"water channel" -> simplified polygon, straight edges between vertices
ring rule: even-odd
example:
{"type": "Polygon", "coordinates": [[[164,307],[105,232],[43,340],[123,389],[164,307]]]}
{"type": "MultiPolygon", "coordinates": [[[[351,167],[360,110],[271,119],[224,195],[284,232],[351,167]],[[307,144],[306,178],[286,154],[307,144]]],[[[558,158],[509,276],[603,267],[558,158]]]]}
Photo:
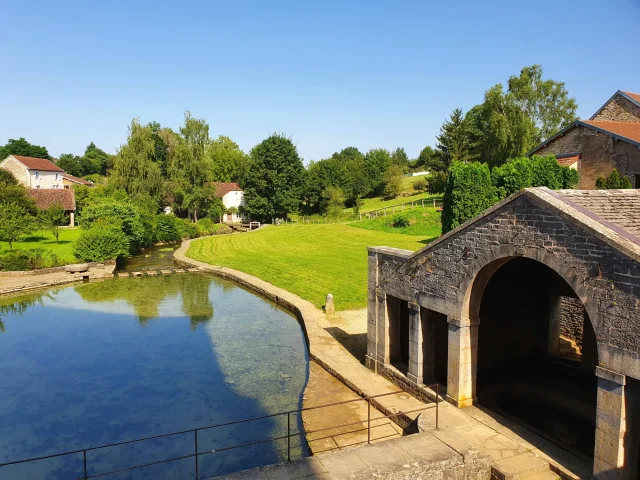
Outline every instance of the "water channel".
{"type": "MultiPolygon", "coordinates": [[[[267,301],[231,283],[204,274],[190,273],[151,277],[107,279],[33,294],[0,298],[0,463],[123,441],[299,409],[308,374],[308,354],[302,330],[294,317],[267,301]]],[[[228,450],[224,448],[286,434],[286,417],[277,417],[200,432],[199,451],[219,451],[199,458],[200,479],[279,461],[286,457],[286,440],[228,450]]],[[[193,433],[89,452],[88,457],[89,475],[193,453],[193,433]]],[[[0,469],[0,478],[19,480],[82,478],[84,464],[81,454],[0,469]]],[[[110,479],[155,479],[196,478],[193,458],[103,477],[110,479]]],[[[294,457],[305,453],[304,442],[293,442],[294,457]]],[[[299,419],[292,415],[292,431],[301,429],[299,419]]]]}

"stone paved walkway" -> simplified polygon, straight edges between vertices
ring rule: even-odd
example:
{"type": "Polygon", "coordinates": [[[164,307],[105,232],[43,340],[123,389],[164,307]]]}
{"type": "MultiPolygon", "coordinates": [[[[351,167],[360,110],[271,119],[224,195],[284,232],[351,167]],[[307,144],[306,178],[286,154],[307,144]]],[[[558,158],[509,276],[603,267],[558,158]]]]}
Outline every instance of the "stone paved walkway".
{"type": "MultiPolygon", "coordinates": [[[[439,404],[439,430],[435,430],[435,409],[430,408],[423,412],[419,423],[421,428],[440,443],[428,449],[451,449],[459,454],[467,452],[469,448],[476,449],[483,455],[491,456],[493,468],[509,472],[531,470],[532,475],[548,471],[549,466],[563,473],[566,478],[579,479],[590,477],[589,465],[576,459],[548,442],[520,426],[491,412],[475,407],[459,409],[441,400],[439,404]]],[[[373,396],[398,391],[398,387],[368,369],[329,333],[334,326],[327,320],[326,316],[311,303],[289,292],[250,275],[229,268],[209,265],[186,257],[185,253],[191,241],[187,241],[174,253],[174,259],[179,262],[230,280],[264,296],[296,313],[303,324],[308,338],[310,357],[359,395],[373,396]]],[[[424,408],[424,403],[403,392],[374,400],[375,408],[388,415],[397,413],[400,425],[416,420],[420,413],[405,414],[401,413],[424,408]]],[[[277,476],[236,477],[238,478],[279,478],[288,479],[305,477],[277,476]]],[[[337,459],[352,455],[347,451],[334,453],[337,459]]],[[[391,442],[403,442],[406,437],[379,443],[392,446],[391,442]]],[[[371,477],[344,477],[335,476],[318,478],[375,478],[371,477]]],[[[382,461],[388,462],[390,449],[382,461]]],[[[434,395],[432,391],[424,389],[430,395],[434,395]]]]}

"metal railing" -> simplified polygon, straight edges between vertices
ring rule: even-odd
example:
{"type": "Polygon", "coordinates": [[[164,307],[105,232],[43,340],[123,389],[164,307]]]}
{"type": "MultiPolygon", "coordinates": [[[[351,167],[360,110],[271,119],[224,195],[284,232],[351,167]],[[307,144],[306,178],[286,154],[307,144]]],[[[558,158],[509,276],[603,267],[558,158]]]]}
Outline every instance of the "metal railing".
{"type": "MultiPolygon", "coordinates": [[[[364,396],[360,398],[316,406],[229,422],[153,436],[60,453],[8,462],[0,464],[0,468],[68,456],[82,454],[84,475],[74,480],[86,480],[176,461],[194,458],[195,462],[195,479],[200,480],[198,458],[203,456],[230,450],[283,440],[287,440],[287,461],[291,463],[291,438],[304,435],[308,436],[316,433],[358,425],[362,425],[365,421],[359,421],[322,428],[318,430],[291,432],[291,415],[313,410],[364,401],[368,402],[367,425],[367,440],[349,444],[351,445],[371,443],[371,435],[372,421],[377,421],[415,413],[435,408],[435,423],[438,430],[439,414],[439,385],[434,385],[429,387],[435,390],[435,401],[420,408],[371,418],[372,400],[377,398],[406,393],[402,390],[373,396],[364,396]],[[89,475],[87,453],[103,449],[110,448],[179,435],[193,434],[194,453],[105,472],[89,475]],[[204,451],[199,451],[198,444],[198,433],[203,431],[277,417],[287,415],[287,435],[276,436],[261,440],[204,451]]],[[[308,440],[314,442],[351,433],[362,432],[362,429],[334,434],[308,440]]],[[[336,443],[336,447],[325,449],[328,451],[340,448],[336,443]]]]}

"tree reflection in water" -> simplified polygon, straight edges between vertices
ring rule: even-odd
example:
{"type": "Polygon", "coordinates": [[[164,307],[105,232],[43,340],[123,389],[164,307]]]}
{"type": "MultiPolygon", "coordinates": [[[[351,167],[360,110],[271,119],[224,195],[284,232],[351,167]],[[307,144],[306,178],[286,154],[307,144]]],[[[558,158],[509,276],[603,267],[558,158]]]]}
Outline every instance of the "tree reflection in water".
{"type": "Polygon", "coordinates": [[[2,319],[3,316],[12,315],[18,316],[24,314],[27,309],[37,304],[43,305],[42,304],[43,297],[53,298],[50,294],[43,292],[38,293],[30,293],[17,296],[12,296],[0,298],[0,333],[4,333],[6,329],[2,319]]]}
{"type": "Polygon", "coordinates": [[[190,318],[190,326],[193,331],[201,324],[213,318],[214,309],[209,297],[209,291],[212,278],[206,275],[196,274],[182,274],[180,275],[133,278],[122,278],[115,281],[90,283],[75,287],[75,291],[80,295],[83,300],[93,303],[106,303],[120,300],[131,306],[141,326],[146,326],[149,321],[158,318],[160,304],[168,298],[180,295],[182,302],[182,313],[190,318]]]}

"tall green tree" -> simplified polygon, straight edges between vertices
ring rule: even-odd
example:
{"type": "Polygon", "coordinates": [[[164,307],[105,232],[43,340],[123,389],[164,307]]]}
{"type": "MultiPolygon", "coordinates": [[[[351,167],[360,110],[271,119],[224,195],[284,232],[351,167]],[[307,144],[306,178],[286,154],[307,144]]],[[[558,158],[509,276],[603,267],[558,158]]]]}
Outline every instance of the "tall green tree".
{"type": "Polygon", "coordinates": [[[39,212],[42,225],[53,234],[56,240],[56,243],[59,243],[59,239],[60,227],[68,223],[66,212],[60,204],[53,204],[48,208],[39,212]]]}
{"type": "Polygon", "coordinates": [[[84,175],[95,174],[106,175],[107,171],[111,164],[111,156],[102,150],[97,148],[95,144],[92,142],[86,147],[83,158],[86,165],[84,169],[85,171],[84,175]]]}
{"type": "Polygon", "coordinates": [[[207,155],[211,161],[212,167],[212,177],[215,181],[224,182],[237,182],[242,183],[245,177],[248,161],[248,156],[239,148],[238,144],[226,136],[221,135],[210,143],[207,150],[207,155]]]}
{"type": "Polygon", "coordinates": [[[160,167],[154,162],[155,146],[152,129],[147,126],[142,126],[137,119],[133,119],[129,128],[127,143],[121,146],[118,152],[113,159],[113,166],[110,177],[110,182],[115,188],[124,190],[131,198],[149,198],[154,200],[158,205],[163,192],[162,187],[163,180],[160,167]]]}
{"type": "Polygon", "coordinates": [[[246,212],[250,217],[265,220],[275,217],[285,217],[299,209],[305,173],[304,166],[295,146],[290,139],[281,134],[274,134],[253,148],[251,152],[247,178],[244,185],[246,204],[246,212]]]}
{"type": "Polygon", "coordinates": [[[564,127],[576,120],[577,103],[575,99],[570,97],[564,83],[549,79],[545,80],[542,78],[543,70],[541,65],[536,64],[531,66],[525,66],[521,71],[519,76],[511,76],[508,81],[508,95],[512,97],[515,104],[533,121],[535,128],[534,143],[538,144],[554,135],[564,127]]]}
{"type": "Polygon", "coordinates": [[[471,146],[471,140],[468,129],[468,126],[464,116],[462,110],[458,108],[451,114],[449,119],[445,121],[440,130],[440,134],[437,137],[437,148],[438,152],[446,171],[446,169],[452,161],[469,162],[473,160],[473,156],[471,146]]]}
{"type": "Polygon", "coordinates": [[[370,150],[366,155],[364,161],[364,165],[367,176],[370,183],[371,190],[375,195],[381,195],[384,188],[384,175],[392,163],[391,156],[387,150],[379,148],[370,150]]]}
{"type": "Polygon", "coordinates": [[[408,171],[409,167],[409,158],[404,149],[404,148],[397,147],[391,154],[392,164],[399,166],[402,170],[404,172],[408,171]]]}
{"type": "Polygon", "coordinates": [[[44,147],[32,144],[27,141],[22,136],[18,139],[9,139],[7,143],[3,146],[0,146],[0,160],[3,160],[10,155],[18,155],[39,158],[51,159],[46,147],[44,147]]]}
{"type": "Polygon", "coordinates": [[[447,167],[439,151],[437,151],[430,146],[427,146],[422,149],[418,157],[414,163],[413,168],[417,170],[425,170],[431,172],[446,172],[447,167]]]}

